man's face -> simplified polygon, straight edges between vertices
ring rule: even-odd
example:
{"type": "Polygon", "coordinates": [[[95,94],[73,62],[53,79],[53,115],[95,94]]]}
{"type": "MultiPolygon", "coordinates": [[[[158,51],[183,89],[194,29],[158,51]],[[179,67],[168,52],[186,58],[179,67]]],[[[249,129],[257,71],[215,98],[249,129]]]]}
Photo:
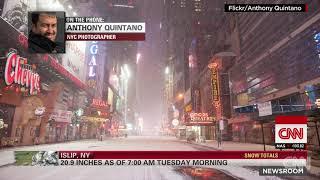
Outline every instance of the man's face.
{"type": "Polygon", "coordinates": [[[52,15],[46,14],[41,14],[39,15],[39,19],[37,23],[38,24],[32,24],[32,31],[33,33],[41,35],[46,37],[52,41],[54,42],[56,38],[57,26],[57,17],[52,15]]]}

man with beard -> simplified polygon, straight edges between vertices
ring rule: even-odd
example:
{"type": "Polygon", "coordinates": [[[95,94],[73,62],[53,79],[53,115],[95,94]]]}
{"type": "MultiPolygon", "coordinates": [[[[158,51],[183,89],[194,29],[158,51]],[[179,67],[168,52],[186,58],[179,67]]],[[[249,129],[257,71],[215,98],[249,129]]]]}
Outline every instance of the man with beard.
{"type": "Polygon", "coordinates": [[[31,30],[29,34],[28,47],[30,53],[64,53],[65,51],[64,46],[62,43],[56,42],[57,30],[57,16],[55,12],[32,12],[31,17],[32,22],[32,26],[31,30]]]}

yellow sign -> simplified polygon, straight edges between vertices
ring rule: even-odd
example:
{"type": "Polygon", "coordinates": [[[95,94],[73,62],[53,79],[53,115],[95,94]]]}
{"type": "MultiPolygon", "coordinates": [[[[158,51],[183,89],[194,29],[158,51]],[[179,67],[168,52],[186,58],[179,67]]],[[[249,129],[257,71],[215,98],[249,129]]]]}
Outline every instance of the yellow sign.
{"type": "Polygon", "coordinates": [[[83,115],[82,120],[96,122],[104,122],[108,119],[105,118],[102,118],[92,117],[84,116],[83,115]]]}
{"type": "Polygon", "coordinates": [[[187,125],[213,125],[214,121],[215,121],[215,117],[209,116],[208,113],[190,113],[187,121],[187,125]]]}
{"type": "Polygon", "coordinates": [[[211,79],[212,91],[213,101],[217,101],[221,100],[219,98],[219,80],[218,75],[217,68],[212,68],[211,71],[211,79]]]}

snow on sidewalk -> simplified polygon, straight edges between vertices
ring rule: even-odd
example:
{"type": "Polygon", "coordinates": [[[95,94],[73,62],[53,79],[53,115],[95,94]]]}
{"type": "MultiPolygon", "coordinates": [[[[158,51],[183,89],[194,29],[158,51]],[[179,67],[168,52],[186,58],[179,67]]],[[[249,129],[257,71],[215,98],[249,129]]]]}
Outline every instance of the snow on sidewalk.
{"type": "MultiPolygon", "coordinates": [[[[263,144],[262,144],[244,143],[228,141],[223,141],[222,144],[221,148],[218,147],[218,144],[216,140],[208,140],[204,143],[195,143],[197,144],[206,146],[211,147],[217,149],[226,150],[243,151],[263,151],[264,149],[264,148],[263,144]]],[[[270,151],[279,150],[274,148],[276,147],[269,145],[267,145],[265,146],[267,151],[269,150],[270,151]]]]}
{"type": "Polygon", "coordinates": [[[14,163],[15,161],[14,152],[12,151],[2,151],[0,154],[0,167],[3,166],[14,163]]]}

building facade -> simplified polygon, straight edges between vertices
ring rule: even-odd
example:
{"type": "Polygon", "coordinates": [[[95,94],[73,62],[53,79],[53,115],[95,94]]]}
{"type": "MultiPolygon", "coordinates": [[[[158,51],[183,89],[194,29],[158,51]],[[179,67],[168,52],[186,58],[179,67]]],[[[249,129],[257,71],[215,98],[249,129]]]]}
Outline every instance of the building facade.
{"type": "Polygon", "coordinates": [[[32,55],[27,52],[28,43],[27,34],[27,12],[34,10],[43,10],[42,4],[37,4],[33,1],[28,3],[23,1],[4,1],[1,19],[0,19],[3,30],[1,33],[0,49],[1,55],[1,87],[1,119],[1,146],[25,145],[66,141],[76,139],[77,126],[73,122],[74,114],[81,109],[85,109],[87,92],[84,77],[84,53],[81,49],[81,43],[66,43],[69,49],[68,53],[62,55],[46,54],[32,55]],[[16,64],[11,68],[15,68],[16,79],[12,82],[5,80],[9,77],[6,70],[6,64],[11,63],[17,59],[21,62],[16,64]],[[24,80],[20,73],[27,71],[40,79],[29,82],[24,80]],[[37,85],[37,91],[32,90],[37,85]],[[38,84],[33,83],[38,82],[38,84]]]}
{"type": "MultiPolygon", "coordinates": [[[[274,142],[274,117],[277,115],[288,115],[292,114],[305,115],[312,114],[312,110],[315,106],[315,102],[317,98],[317,85],[319,82],[319,32],[319,5],[318,1],[309,1],[307,5],[316,7],[307,13],[289,13],[285,14],[281,13],[255,13],[254,15],[246,13],[237,14],[237,24],[240,40],[241,54],[235,59],[235,64],[230,70],[230,75],[232,99],[232,105],[235,109],[229,122],[232,124],[233,139],[237,141],[263,143],[262,128],[264,133],[266,143],[270,144],[274,142]],[[271,102],[271,106],[267,115],[262,115],[259,109],[251,111],[242,111],[247,107],[249,109],[255,105],[271,102]]],[[[310,140],[309,144],[315,144],[316,138],[315,139],[314,117],[309,118],[310,131],[308,134],[310,140]]]]}

